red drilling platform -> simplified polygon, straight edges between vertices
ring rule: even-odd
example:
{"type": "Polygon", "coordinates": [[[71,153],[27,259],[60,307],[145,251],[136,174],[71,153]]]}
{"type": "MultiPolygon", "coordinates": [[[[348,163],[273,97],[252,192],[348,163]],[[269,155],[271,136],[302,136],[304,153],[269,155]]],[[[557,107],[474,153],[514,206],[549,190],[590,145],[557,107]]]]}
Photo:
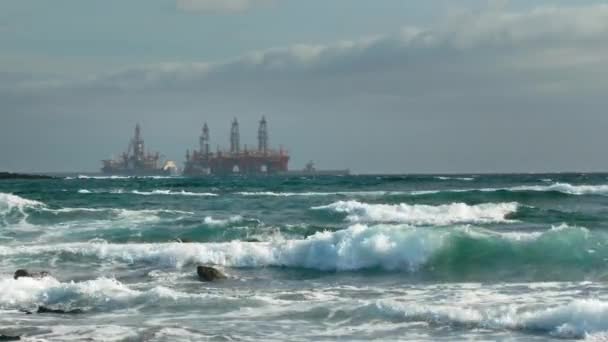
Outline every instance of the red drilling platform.
{"type": "Polygon", "coordinates": [[[219,175],[240,174],[274,174],[288,172],[289,153],[281,148],[278,150],[273,150],[268,147],[268,128],[266,119],[263,116],[259,123],[258,134],[258,148],[255,150],[248,150],[246,144],[244,149],[241,149],[240,144],[239,124],[236,118],[233,120],[230,131],[230,150],[226,151],[220,150],[219,146],[215,153],[211,152],[209,146],[210,137],[208,125],[204,124],[200,138],[200,149],[192,152],[188,151],[186,155],[186,160],[183,174],[187,176],[219,175]]]}

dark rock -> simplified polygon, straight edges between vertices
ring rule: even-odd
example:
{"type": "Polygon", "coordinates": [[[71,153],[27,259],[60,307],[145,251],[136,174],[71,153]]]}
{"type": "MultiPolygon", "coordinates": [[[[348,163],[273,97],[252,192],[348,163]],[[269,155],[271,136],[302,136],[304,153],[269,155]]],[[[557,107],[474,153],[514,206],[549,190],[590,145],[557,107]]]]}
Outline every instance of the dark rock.
{"type": "Polygon", "coordinates": [[[243,241],[247,242],[262,242],[262,241],[256,238],[248,238],[243,241]]]}
{"type": "Polygon", "coordinates": [[[0,335],[0,341],[18,341],[22,339],[20,338],[22,337],[18,336],[0,335]]]}
{"type": "Polygon", "coordinates": [[[41,306],[39,306],[37,312],[37,313],[41,314],[42,313],[63,314],[80,314],[84,313],[84,311],[80,309],[67,310],[56,309],[52,309],[47,307],[41,306]]]}
{"type": "Polygon", "coordinates": [[[5,179],[53,179],[53,177],[49,176],[39,175],[25,174],[21,174],[5,172],[0,172],[0,180],[5,179]]]}
{"type": "Polygon", "coordinates": [[[222,272],[212,267],[206,266],[202,266],[202,265],[197,267],[197,273],[199,277],[200,280],[205,281],[212,281],[220,279],[224,279],[227,277],[222,272]]]}
{"type": "Polygon", "coordinates": [[[14,279],[17,279],[21,277],[26,277],[40,279],[46,277],[50,275],[49,273],[45,271],[37,272],[30,272],[24,269],[18,269],[14,274],[14,279]]]}

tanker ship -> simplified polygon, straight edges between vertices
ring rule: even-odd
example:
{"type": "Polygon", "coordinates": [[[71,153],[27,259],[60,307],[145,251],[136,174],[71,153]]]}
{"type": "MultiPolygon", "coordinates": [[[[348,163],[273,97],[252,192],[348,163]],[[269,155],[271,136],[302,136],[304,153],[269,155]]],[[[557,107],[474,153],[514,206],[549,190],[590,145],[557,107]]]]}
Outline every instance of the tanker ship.
{"type": "Polygon", "coordinates": [[[139,124],[136,124],[134,136],[130,142],[127,151],[122,153],[118,159],[102,160],[103,166],[101,170],[103,174],[114,175],[141,176],[152,176],[169,175],[176,170],[175,165],[172,161],[167,161],[161,168],[160,163],[161,157],[158,152],[154,153],[145,153],[145,148],[144,141],[141,135],[141,129],[139,124]]]}

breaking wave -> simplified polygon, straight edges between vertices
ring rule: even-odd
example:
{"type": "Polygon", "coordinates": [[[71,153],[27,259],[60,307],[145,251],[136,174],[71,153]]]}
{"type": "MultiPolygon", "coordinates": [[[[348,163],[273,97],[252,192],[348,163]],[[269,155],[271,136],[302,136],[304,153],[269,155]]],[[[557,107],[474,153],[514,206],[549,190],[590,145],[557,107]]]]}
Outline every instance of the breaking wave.
{"type": "Polygon", "coordinates": [[[518,203],[490,203],[474,205],[469,205],[462,203],[457,203],[435,206],[426,205],[390,204],[371,204],[354,201],[340,201],[324,206],[313,207],[312,210],[332,210],[339,213],[347,214],[346,219],[351,222],[398,222],[419,225],[446,225],[458,223],[475,223],[508,222],[507,215],[515,213],[518,208],[518,203]]]}
{"type": "Polygon", "coordinates": [[[36,208],[45,206],[44,203],[38,201],[26,199],[16,195],[8,193],[0,193],[0,215],[5,215],[15,210],[23,213],[24,209],[29,208],[36,208]]]}
{"type": "Polygon", "coordinates": [[[372,314],[414,322],[424,322],[434,324],[456,325],[489,329],[506,329],[536,333],[546,333],[559,338],[584,338],[590,335],[601,333],[608,331],[608,302],[597,300],[575,300],[567,304],[553,307],[538,309],[531,309],[519,308],[512,305],[504,308],[492,309],[484,309],[466,308],[446,305],[442,306],[429,306],[399,302],[392,300],[381,300],[362,309],[367,315],[372,314]]]}
{"type": "Polygon", "coordinates": [[[38,217],[45,214],[44,219],[59,220],[65,224],[65,220],[119,220],[128,223],[140,223],[158,220],[163,215],[193,215],[193,212],[179,210],[161,209],[145,209],[137,210],[117,208],[50,208],[45,203],[20,197],[16,195],[4,193],[0,193],[0,224],[5,225],[12,223],[20,223],[20,226],[26,225],[30,227],[35,227],[28,223],[30,218],[38,217]]]}
{"type": "Polygon", "coordinates": [[[489,276],[493,278],[510,275],[517,275],[526,270],[536,277],[577,278],[591,272],[599,277],[606,272],[605,260],[608,256],[608,248],[597,247],[608,242],[608,237],[600,233],[594,234],[583,228],[563,226],[539,233],[530,233],[529,237],[516,236],[468,227],[436,229],[420,228],[403,225],[385,225],[369,226],[357,224],[346,229],[334,232],[320,232],[301,240],[276,239],[268,242],[246,242],[238,241],[215,243],[114,244],[102,243],[77,243],[48,246],[0,247],[0,255],[7,259],[26,255],[39,258],[48,257],[73,259],[73,257],[131,264],[144,263],[160,267],[179,268],[192,264],[203,263],[232,267],[263,267],[270,266],[304,268],[325,271],[352,271],[370,269],[390,271],[420,272],[437,276],[448,276],[452,279],[489,276]],[[563,272],[564,267],[574,273],[567,274],[563,272]]]}

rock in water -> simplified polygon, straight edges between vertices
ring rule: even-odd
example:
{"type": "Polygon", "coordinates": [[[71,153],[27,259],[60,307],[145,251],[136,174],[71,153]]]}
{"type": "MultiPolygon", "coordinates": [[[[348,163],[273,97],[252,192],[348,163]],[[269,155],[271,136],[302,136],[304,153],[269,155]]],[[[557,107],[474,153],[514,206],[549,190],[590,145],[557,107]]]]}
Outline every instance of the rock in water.
{"type": "Polygon", "coordinates": [[[21,340],[20,336],[14,336],[4,335],[0,335],[0,341],[17,341],[21,340]]]}
{"type": "Polygon", "coordinates": [[[49,273],[45,271],[37,272],[30,272],[24,269],[18,269],[14,274],[14,279],[17,279],[21,277],[26,277],[40,279],[46,277],[50,275],[49,273]]]}
{"type": "Polygon", "coordinates": [[[202,265],[197,267],[197,273],[201,281],[212,281],[220,279],[225,279],[226,277],[222,272],[212,267],[206,266],[202,266],[202,265]]]}
{"type": "Polygon", "coordinates": [[[57,309],[53,309],[42,306],[39,306],[37,312],[38,314],[43,313],[62,314],[80,314],[84,313],[83,310],[79,309],[75,309],[67,311],[65,310],[57,309]]]}

